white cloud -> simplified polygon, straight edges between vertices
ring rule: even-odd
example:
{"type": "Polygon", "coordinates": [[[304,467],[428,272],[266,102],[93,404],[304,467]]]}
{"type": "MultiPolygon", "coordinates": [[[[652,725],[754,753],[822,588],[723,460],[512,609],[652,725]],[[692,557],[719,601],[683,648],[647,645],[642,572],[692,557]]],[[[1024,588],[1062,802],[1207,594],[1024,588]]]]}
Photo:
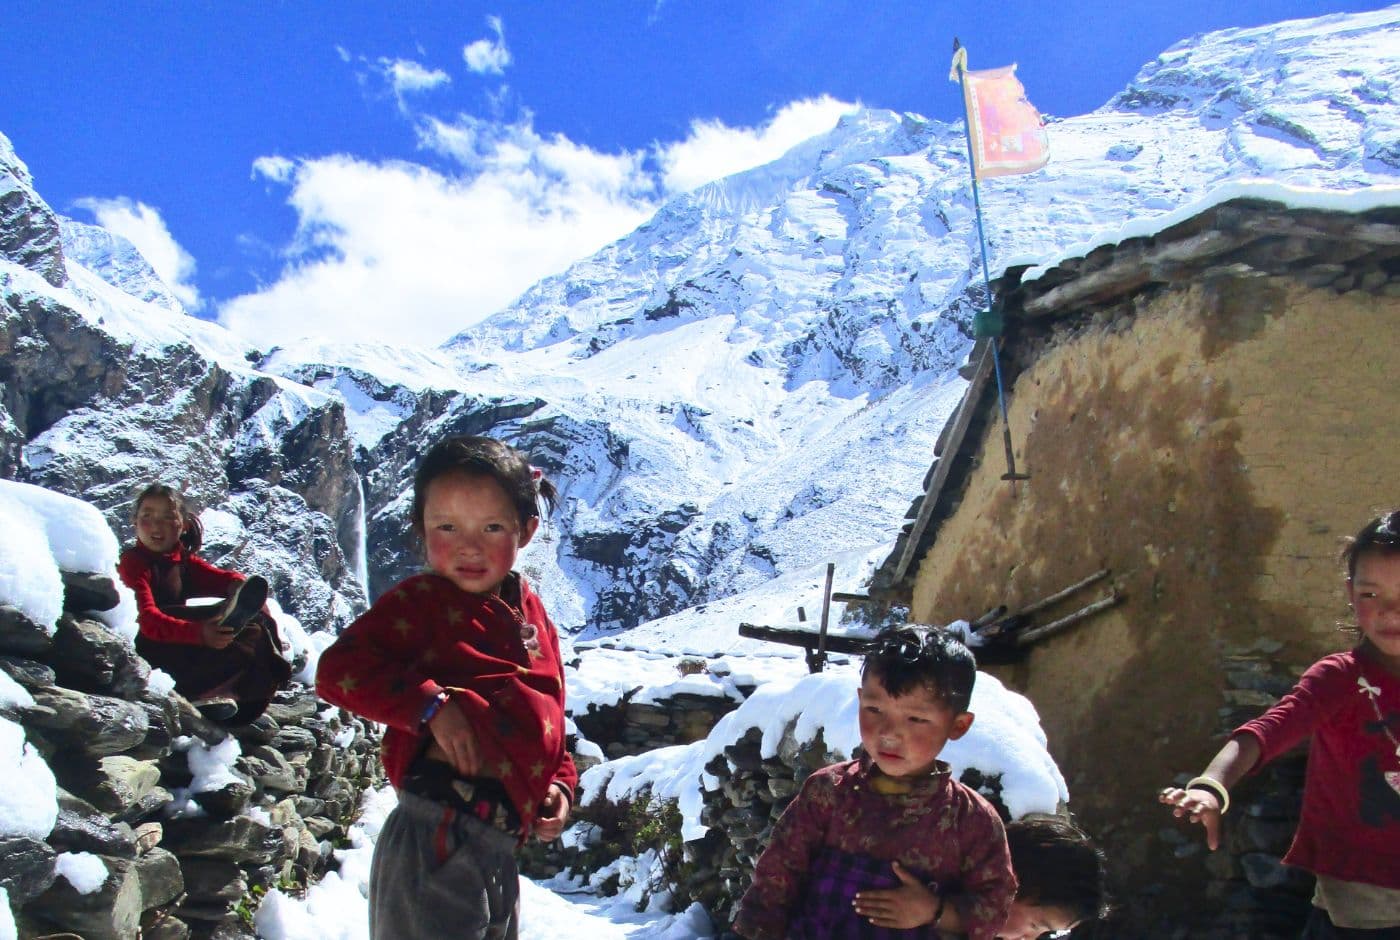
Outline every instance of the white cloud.
{"type": "Polygon", "coordinates": [[[495,34],[495,39],[479,39],[465,46],[463,50],[463,57],[469,71],[480,74],[503,74],[505,69],[512,61],[512,56],[505,44],[502,19],[496,15],[487,18],[488,25],[495,34]]]}
{"type": "Polygon", "coordinates": [[[193,311],[200,306],[199,290],[193,282],[196,266],[194,258],[175,241],[158,210],[144,203],[122,197],[113,199],[85,198],[76,200],[74,205],[93,213],[98,225],[130,241],[187,309],[193,311]]]}
{"type": "Polygon", "coordinates": [[[781,108],[770,122],[760,127],[732,128],[714,120],[697,120],[692,122],[689,136],[684,141],[656,146],[657,158],[662,168],[664,188],[670,192],[685,192],[712,181],[774,160],[800,142],[832,129],[841,116],[858,109],[859,105],[824,96],[792,102],[781,108]]]}
{"type": "Polygon", "coordinates": [[[221,307],[219,320],[258,345],[287,344],[302,336],[433,346],[506,306],[529,286],[627,234],[652,215],[665,198],[726,175],[772,161],[796,143],[829,129],[852,105],[822,98],[788,104],[760,128],[730,128],[716,121],[695,122],[686,140],[656,146],[649,152],[602,153],[561,135],[539,135],[528,112],[510,125],[462,114],[452,121],[426,117],[418,122],[419,146],[457,165],[449,172],[407,162],[371,162],[344,154],[292,162],[282,157],[263,157],[254,162],[254,174],[289,187],[288,202],[298,214],[298,227],[279,279],[257,292],[234,298],[221,307]]]}
{"type": "Polygon", "coordinates": [[[278,156],[264,156],[255,159],[253,163],[253,176],[262,176],[274,182],[286,184],[290,182],[295,171],[296,165],[292,160],[278,156]]]}
{"type": "Polygon", "coordinates": [[[453,177],[411,163],[372,163],[341,155],[299,162],[291,179],[290,203],[299,215],[298,232],[280,280],[261,291],[235,298],[222,307],[219,320],[251,341],[268,346],[307,335],[433,346],[509,303],[529,285],[618,238],[644,221],[656,208],[641,192],[650,183],[639,171],[639,155],[608,157],[561,139],[540,139],[529,124],[477,126],[466,120],[458,125],[432,124],[424,131],[471,170],[453,177]]]}
{"type": "Polygon", "coordinates": [[[380,58],[379,63],[384,74],[395,94],[401,96],[407,93],[425,91],[451,82],[447,73],[438,69],[431,69],[413,60],[380,58]]]}

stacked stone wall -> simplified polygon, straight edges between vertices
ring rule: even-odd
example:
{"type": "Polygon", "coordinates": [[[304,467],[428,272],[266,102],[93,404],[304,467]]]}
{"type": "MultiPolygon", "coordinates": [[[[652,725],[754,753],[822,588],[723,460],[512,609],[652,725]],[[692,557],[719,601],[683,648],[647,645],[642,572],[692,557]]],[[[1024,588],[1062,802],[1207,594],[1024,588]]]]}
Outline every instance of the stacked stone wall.
{"type": "Polygon", "coordinates": [[[0,886],[6,890],[21,938],[66,933],[92,940],[178,940],[185,937],[252,938],[251,915],[261,894],[274,886],[295,894],[331,865],[333,848],[345,840],[364,789],[382,784],[375,731],[368,723],[317,701],[308,687],[294,683],[254,723],[231,731],[207,721],[179,694],[151,691],[149,667],[129,645],[89,612],[113,607],[118,597],[110,579],[65,573],[65,610],[56,625],[39,625],[14,608],[0,605],[0,666],[33,700],[0,706],[0,715],[22,726],[27,740],[54,772],[59,813],[55,826],[45,837],[0,836],[0,886]],[[230,749],[231,735],[241,753],[231,765],[231,779],[205,792],[188,792],[195,779],[187,756],[192,749],[230,749]],[[60,853],[90,853],[108,873],[98,890],[82,893],[56,870],[60,853]]]}

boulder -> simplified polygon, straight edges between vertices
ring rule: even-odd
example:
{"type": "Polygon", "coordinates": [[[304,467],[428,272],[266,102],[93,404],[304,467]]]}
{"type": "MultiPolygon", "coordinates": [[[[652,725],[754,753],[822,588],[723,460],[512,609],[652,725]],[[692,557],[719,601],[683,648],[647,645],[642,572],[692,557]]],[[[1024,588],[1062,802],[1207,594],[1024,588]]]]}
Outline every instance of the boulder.
{"type": "Polygon", "coordinates": [[[59,878],[40,896],[26,906],[26,911],[75,933],[87,940],[137,940],[140,936],[140,917],[143,907],[140,882],[134,861],[99,855],[108,871],[108,876],[99,889],[86,894],[80,892],[65,878],[59,878]]]}
{"type": "Polygon", "coordinates": [[[57,794],[58,814],[56,823],[47,840],[57,851],[82,852],[119,857],[134,857],[137,852],[136,836],[131,826],[123,822],[114,822],[94,805],[60,788],[57,794]]]}
{"type": "Polygon", "coordinates": [[[99,621],[76,618],[66,612],[58,622],[52,646],[44,658],[54,666],[60,682],[66,686],[90,692],[110,694],[125,699],[134,699],[145,693],[150,674],[150,666],[138,655],[127,640],[113,633],[109,627],[99,621]]]}
{"type": "Polygon", "coordinates": [[[157,847],[138,857],[135,864],[141,890],[143,910],[172,903],[178,899],[186,889],[180,861],[170,851],[157,847]]]}
{"type": "Polygon", "coordinates": [[[37,623],[13,606],[0,604],[0,653],[28,657],[46,651],[52,644],[52,630],[37,623]]]}
{"type": "Polygon", "coordinates": [[[110,576],[96,573],[60,571],[60,574],[64,588],[64,609],[70,611],[105,611],[115,608],[121,599],[110,576]]]}
{"type": "Polygon", "coordinates": [[[123,819],[138,819],[148,811],[170,801],[170,794],[160,786],[162,776],[156,761],[141,760],[125,755],[110,755],[94,760],[81,756],[75,758],[65,757],[51,763],[63,787],[108,815],[123,819]]]}
{"type": "Polygon", "coordinates": [[[44,842],[27,837],[14,836],[0,838],[0,885],[8,894],[12,906],[17,907],[42,894],[52,885],[56,877],[55,866],[56,852],[44,842]]]}
{"type": "Polygon", "coordinates": [[[92,757],[99,757],[121,753],[140,743],[149,731],[149,719],[144,709],[134,703],[102,695],[91,695],[60,687],[32,692],[37,704],[54,712],[52,716],[42,715],[34,718],[34,724],[45,732],[45,737],[60,747],[92,757]]]}
{"type": "Polygon", "coordinates": [[[0,671],[3,671],[18,684],[31,691],[55,685],[57,676],[52,668],[38,661],[17,656],[5,655],[0,657],[0,671]]]}
{"type": "Polygon", "coordinates": [[[185,860],[192,858],[211,858],[243,863],[265,863],[275,855],[280,843],[280,832],[275,832],[270,826],[247,815],[240,815],[227,820],[212,822],[208,819],[182,817],[169,820],[165,824],[164,846],[185,860]]]}

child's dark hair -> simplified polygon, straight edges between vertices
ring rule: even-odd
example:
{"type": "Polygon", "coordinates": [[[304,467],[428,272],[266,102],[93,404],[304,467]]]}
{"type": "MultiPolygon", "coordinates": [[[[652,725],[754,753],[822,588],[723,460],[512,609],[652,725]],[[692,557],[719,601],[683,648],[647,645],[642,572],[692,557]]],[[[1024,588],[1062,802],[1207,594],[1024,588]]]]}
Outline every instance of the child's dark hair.
{"type": "Polygon", "coordinates": [[[875,677],[892,696],[902,696],[918,688],[926,688],[956,713],[967,712],[976,676],[976,661],[970,650],[953,635],[939,628],[923,625],[905,625],[885,629],[877,634],[862,666],[861,677],[875,677]]]}
{"type": "Polygon", "coordinates": [[[1076,923],[1104,918],[1110,912],[1104,854],[1083,831],[1059,816],[1034,816],[1012,821],[1006,825],[1006,837],[1018,886],[1016,899],[1021,902],[1062,910],[1076,923]]]}
{"type": "Polygon", "coordinates": [[[531,465],[525,456],[513,448],[495,439],[478,436],[458,436],[444,439],[432,447],[422,459],[415,474],[412,522],[416,530],[422,530],[428,488],[434,480],[451,473],[494,479],[504,490],[514,505],[522,523],[540,516],[539,500],[543,500],[548,510],[553,511],[557,496],[557,488],[531,465]]]}
{"type": "Polygon", "coordinates": [[[153,483],[144,488],[136,497],[132,511],[132,520],[134,524],[144,502],[149,499],[160,498],[169,500],[183,521],[183,526],[179,539],[187,551],[194,552],[201,548],[203,528],[197,512],[180,490],[165,483],[153,483]]]}
{"type": "Polygon", "coordinates": [[[1400,509],[1393,509],[1379,515],[1373,519],[1355,536],[1348,539],[1342,553],[1342,561],[1346,568],[1348,580],[1354,579],[1359,558],[1363,555],[1372,552],[1383,555],[1400,554],[1400,509]]]}

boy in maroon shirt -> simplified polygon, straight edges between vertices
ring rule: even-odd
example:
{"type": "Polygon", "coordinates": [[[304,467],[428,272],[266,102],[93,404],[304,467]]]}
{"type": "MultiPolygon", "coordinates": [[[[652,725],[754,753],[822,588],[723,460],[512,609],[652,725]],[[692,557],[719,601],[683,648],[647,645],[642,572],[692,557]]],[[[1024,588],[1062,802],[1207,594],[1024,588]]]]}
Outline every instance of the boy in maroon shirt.
{"type": "Polygon", "coordinates": [[[964,735],[974,719],[967,710],[976,673],[974,657],[962,643],[939,629],[908,626],[881,632],[863,666],[859,714],[862,756],[813,773],[775,826],[770,843],[758,861],[751,887],[740,903],[734,929],[749,940],[936,937],[945,909],[954,908],[963,931],[974,940],[992,940],[1005,921],[1016,889],[1004,828],[993,805],[952,777],[948,764],[937,759],[945,744],[964,735]]]}

